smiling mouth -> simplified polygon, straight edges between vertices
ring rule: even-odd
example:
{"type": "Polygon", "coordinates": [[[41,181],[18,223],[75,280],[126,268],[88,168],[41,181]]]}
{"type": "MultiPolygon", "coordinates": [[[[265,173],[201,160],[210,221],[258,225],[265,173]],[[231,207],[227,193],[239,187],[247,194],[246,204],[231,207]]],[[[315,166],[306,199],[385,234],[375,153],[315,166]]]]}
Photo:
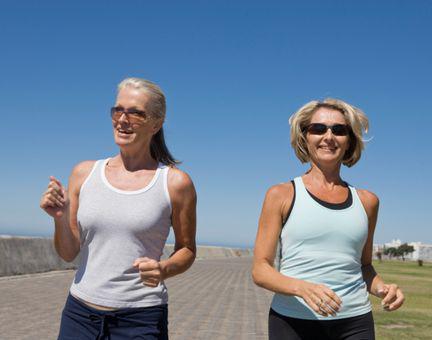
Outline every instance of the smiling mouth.
{"type": "Polygon", "coordinates": [[[321,149],[328,151],[334,151],[338,148],[326,147],[318,147],[321,149]]]}
{"type": "Polygon", "coordinates": [[[117,129],[117,132],[120,134],[126,134],[128,135],[134,133],[131,131],[124,130],[120,129],[117,129]]]}

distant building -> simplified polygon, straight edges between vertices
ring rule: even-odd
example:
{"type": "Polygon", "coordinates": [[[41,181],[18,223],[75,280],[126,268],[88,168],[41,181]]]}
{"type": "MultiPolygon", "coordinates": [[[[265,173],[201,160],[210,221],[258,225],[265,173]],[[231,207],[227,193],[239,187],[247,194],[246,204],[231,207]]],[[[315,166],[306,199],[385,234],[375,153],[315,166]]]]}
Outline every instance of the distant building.
{"type": "MultiPolygon", "coordinates": [[[[432,244],[426,244],[419,242],[411,242],[407,244],[414,247],[414,252],[409,254],[404,258],[407,260],[415,260],[413,261],[419,260],[432,261],[432,244]]],[[[404,243],[399,239],[395,239],[390,242],[383,244],[373,244],[373,258],[377,260],[377,252],[381,252],[384,260],[389,258],[383,254],[385,248],[389,248],[392,247],[397,248],[404,243]]]]}
{"type": "Polygon", "coordinates": [[[418,260],[422,260],[431,261],[432,259],[432,244],[424,244],[420,242],[412,242],[408,244],[414,247],[414,252],[410,254],[406,257],[407,259],[418,260]]]}
{"type": "Polygon", "coordinates": [[[396,248],[400,246],[401,244],[402,246],[402,241],[399,239],[393,239],[390,243],[386,243],[384,244],[385,248],[388,248],[392,247],[396,248]]]}

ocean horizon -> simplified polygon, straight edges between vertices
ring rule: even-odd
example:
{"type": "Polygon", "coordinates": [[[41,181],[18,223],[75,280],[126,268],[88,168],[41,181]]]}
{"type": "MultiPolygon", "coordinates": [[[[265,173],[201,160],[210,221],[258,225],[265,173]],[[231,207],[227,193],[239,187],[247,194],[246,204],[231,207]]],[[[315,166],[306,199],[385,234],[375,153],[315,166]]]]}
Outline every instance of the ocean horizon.
{"type": "MultiPolygon", "coordinates": [[[[224,247],[231,248],[248,249],[252,249],[254,245],[248,244],[242,244],[226,242],[217,242],[201,241],[197,241],[197,246],[205,246],[224,247]]],[[[24,237],[47,238],[52,238],[54,234],[40,233],[21,233],[17,232],[13,233],[9,232],[0,232],[0,237],[24,237]]],[[[168,239],[166,244],[172,244],[173,240],[168,239]]]]}

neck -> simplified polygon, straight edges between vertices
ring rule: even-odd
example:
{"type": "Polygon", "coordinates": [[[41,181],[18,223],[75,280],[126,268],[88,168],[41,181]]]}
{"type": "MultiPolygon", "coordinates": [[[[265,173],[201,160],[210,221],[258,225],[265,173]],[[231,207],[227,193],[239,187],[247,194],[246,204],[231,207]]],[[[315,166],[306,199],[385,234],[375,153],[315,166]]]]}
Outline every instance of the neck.
{"type": "Polygon", "coordinates": [[[151,155],[149,144],[147,147],[143,147],[138,150],[134,148],[135,149],[129,148],[121,148],[119,154],[113,160],[120,163],[126,170],[130,171],[134,171],[144,169],[153,169],[157,167],[158,163],[151,155]]]}
{"type": "Polygon", "coordinates": [[[312,178],[316,181],[320,182],[324,184],[337,185],[343,183],[343,182],[340,176],[340,171],[341,163],[335,164],[328,166],[311,162],[311,169],[307,172],[306,176],[312,178]]]}

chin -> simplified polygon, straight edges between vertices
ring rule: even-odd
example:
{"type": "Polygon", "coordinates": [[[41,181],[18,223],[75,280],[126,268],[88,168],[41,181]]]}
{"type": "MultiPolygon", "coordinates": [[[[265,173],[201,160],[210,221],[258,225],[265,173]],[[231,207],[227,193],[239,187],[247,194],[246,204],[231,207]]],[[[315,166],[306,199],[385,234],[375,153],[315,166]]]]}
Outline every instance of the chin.
{"type": "Polygon", "coordinates": [[[317,158],[316,161],[317,164],[330,165],[334,165],[341,164],[342,162],[342,158],[334,157],[319,157],[321,158],[317,158]]]}
{"type": "Polygon", "coordinates": [[[337,164],[342,162],[342,158],[341,155],[333,154],[319,154],[321,155],[316,155],[313,157],[314,161],[314,162],[324,164],[337,164]]]}
{"type": "Polygon", "coordinates": [[[114,138],[114,142],[119,146],[127,146],[132,144],[133,142],[133,140],[129,140],[122,138],[114,138]]]}
{"type": "Polygon", "coordinates": [[[127,145],[133,143],[134,139],[134,136],[132,135],[126,137],[118,136],[116,132],[114,132],[114,142],[118,145],[127,145]]]}

